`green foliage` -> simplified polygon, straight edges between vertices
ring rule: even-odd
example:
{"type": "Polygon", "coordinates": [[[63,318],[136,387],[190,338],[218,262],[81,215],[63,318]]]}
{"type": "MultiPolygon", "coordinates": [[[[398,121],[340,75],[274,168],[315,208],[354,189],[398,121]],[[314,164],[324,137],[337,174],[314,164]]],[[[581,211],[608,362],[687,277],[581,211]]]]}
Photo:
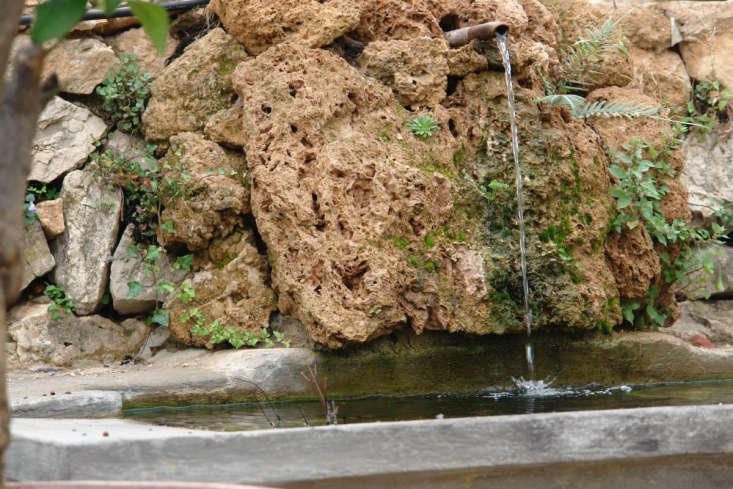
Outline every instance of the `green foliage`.
{"type": "Polygon", "coordinates": [[[629,101],[608,101],[600,100],[593,102],[587,102],[585,98],[579,95],[567,94],[551,94],[534,100],[538,103],[543,102],[552,105],[559,105],[568,108],[572,117],[581,119],[594,116],[615,117],[624,117],[630,119],[642,116],[653,117],[657,115],[662,108],[661,106],[653,106],[641,102],[629,101]]]}
{"type": "Polygon", "coordinates": [[[680,133],[685,133],[690,125],[698,127],[699,133],[707,133],[718,127],[720,123],[730,120],[733,109],[732,103],[733,95],[729,89],[721,87],[719,80],[713,82],[701,81],[694,82],[691,97],[687,104],[687,115],[681,119],[680,123],[676,129],[680,133]]]}
{"type": "Polygon", "coordinates": [[[415,136],[421,139],[425,139],[433,135],[433,134],[438,128],[438,123],[430,114],[424,114],[411,119],[407,121],[407,125],[415,136]]]}
{"type": "Polygon", "coordinates": [[[240,348],[245,346],[254,347],[261,343],[266,347],[273,347],[277,342],[286,347],[290,347],[290,340],[285,339],[283,333],[276,331],[271,332],[268,328],[262,328],[260,333],[256,334],[249,331],[241,332],[230,326],[224,325],[217,319],[208,323],[203,313],[197,308],[191,308],[179,317],[180,321],[185,323],[191,321],[195,322],[190,331],[197,336],[208,336],[208,341],[213,344],[217,344],[227,342],[235,348],[240,348]]]}
{"type": "Polygon", "coordinates": [[[137,56],[129,54],[121,54],[116,61],[117,66],[111,68],[106,79],[97,87],[96,92],[102,99],[102,110],[110,117],[120,130],[130,133],[139,133],[141,129],[141,117],[145,109],[150,96],[152,75],[148,73],[141,73],[137,60],[137,56]]]}
{"type": "Polygon", "coordinates": [[[509,185],[494,179],[493,179],[486,185],[477,183],[473,178],[466,174],[464,174],[464,179],[466,183],[482,196],[486,200],[490,202],[494,201],[498,195],[502,195],[509,187],[509,185]]]}
{"type": "Polygon", "coordinates": [[[30,224],[39,218],[36,213],[35,199],[35,195],[31,193],[26,193],[25,197],[24,212],[24,224],[30,224]]]}
{"type": "MultiPolygon", "coordinates": [[[[703,253],[695,252],[693,246],[705,242],[719,242],[725,231],[723,227],[714,222],[712,231],[693,228],[679,218],[669,222],[660,209],[660,201],[670,191],[666,180],[676,175],[664,158],[674,149],[675,140],[658,150],[642,139],[635,138],[620,151],[613,154],[614,161],[609,170],[619,183],[609,192],[615,199],[618,212],[610,221],[610,229],[618,233],[643,225],[654,242],[668,250],[660,253],[664,281],[676,287],[678,293],[692,287],[692,274],[702,269],[709,277],[714,272],[711,258],[703,253]]],[[[660,293],[659,287],[655,286],[650,289],[648,298],[644,304],[633,302],[622,304],[622,313],[626,321],[638,327],[663,325],[668,315],[657,308],[656,303],[660,293]]]]}
{"type": "Polygon", "coordinates": [[[44,289],[44,294],[54,302],[47,307],[53,321],[60,316],[60,313],[64,313],[68,314],[73,312],[73,304],[70,298],[66,297],[63,287],[51,284],[44,289]]]}
{"type": "MultiPolygon", "coordinates": [[[[63,37],[81,20],[87,7],[87,0],[49,0],[36,6],[36,14],[31,33],[33,43],[40,46],[47,41],[63,37]]],[[[127,2],[135,16],[140,20],[144,30],[160,54],[164,54],[169,26],[168,15],[164,8],[155,4],[138,0],[128,0],[127,2]]],[[[91,2],[93,6],[103,9],[106,15],[110,15],[120,4],[122,0],[97,0],[91,2]]]]}
{"type": "Polygon", "coordinates": [[[29,184],[26,189],[24,209],[24,224],[30,224],[38,219],[36,212],[36,203],[41,201],[59,198],[59,189],[55,187],[51,187],[41,183],[40,186],[29,184]]]}

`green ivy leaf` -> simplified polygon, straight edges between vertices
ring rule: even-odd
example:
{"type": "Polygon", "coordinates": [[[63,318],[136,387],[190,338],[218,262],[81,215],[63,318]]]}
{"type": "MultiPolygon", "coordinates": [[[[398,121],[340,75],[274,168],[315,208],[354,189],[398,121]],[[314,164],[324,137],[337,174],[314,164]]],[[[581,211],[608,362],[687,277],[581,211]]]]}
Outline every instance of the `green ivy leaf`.
{"type": "Polygon", "coordinates": [[[128,289],[127,294],[127,298],[134,298],[140,295],[145,289],[145,288],[140,282],[136,281],[131,281],[127,283],[128,289]]]}
{"type": "Polygon", "coordinates": [[[86,0],[51,0],[36,6],[36,14],[31,33],[31,38],[34,44],[40,46],[45,42],[54,39],[62,37],[70,31],[76,23],[78,23],[84,14],[86,7],[86,0]]]}
{"type": "Polygon", "coordinates": [[[175,230],[175,226],[173,221],[169,220],[161,224],[161,229],[171,234],[173,234],[175,230]]]}
{"type": "Polygon", "coordinates": [[[129,0],[128,3],[133,13],[140,21],[146,34],[147,34],[153,45],[161,55],[164,53],[169,29],[169,20],[168,15],[165,9],[157,5],[139,0],[129,0]]]}
{"type": "Polygon", "coordinates": [[[166,309],[159,309],[154,312],[151,316],[149,321],[152,323],[159,324],[160,326],[167,327],[169,324],[169,311],[166,309]]]}

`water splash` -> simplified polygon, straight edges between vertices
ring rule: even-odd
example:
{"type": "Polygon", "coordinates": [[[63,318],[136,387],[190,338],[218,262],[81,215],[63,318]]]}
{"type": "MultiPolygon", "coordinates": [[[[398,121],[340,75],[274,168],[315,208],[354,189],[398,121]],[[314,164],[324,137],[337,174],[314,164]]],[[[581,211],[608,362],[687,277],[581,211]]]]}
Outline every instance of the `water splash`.
{"type": "Polygon", "coordinates": [[[585,397],[603,395],[610,395],[620,392],[627,393],[633,391],[630,386],[624,385],[609,387],[553,387],[554,379],[549,381],[539,380],[527,380],[522,377],[512,379],[515,388],[509,390],[484,394],[482,396],[494,399],[499,399],[511,397],[543,398],[546,397],[585,397]]]}
{"type": "MultiPolygon", "coordinates": [[[[532,318],[529,306],[529,290],[527,274],[526,245],[526,235],[524,219],[524,204],[522,188],[522,178],[519,157],[518,128],[516,122],[515,101],[511,75],[510,53],[508,47],[506,34],[496,33],[497,44],[501,53],[504,67],[507,90],[512,141],[512,148],[515,167],[515,173],[518,215],[520,232],[520,254],[523,288],[523,294],[525,318],[527,337],[531,337],[532,327],[532,318]]],[[[533,349],[529,339],[526,348],[526,357],[530,378],[534,379],[535,374],[533,349]]]]}

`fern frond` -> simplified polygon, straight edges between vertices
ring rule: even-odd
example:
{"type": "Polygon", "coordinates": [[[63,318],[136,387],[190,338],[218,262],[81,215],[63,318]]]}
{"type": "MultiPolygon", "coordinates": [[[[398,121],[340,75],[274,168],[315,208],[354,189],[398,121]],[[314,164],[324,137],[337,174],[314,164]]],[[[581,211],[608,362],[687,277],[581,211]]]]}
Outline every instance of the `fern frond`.
{"type": "Polygon", "coordinates": [[[586,118],[594,116],[615,117],[624,117],[630,119],[643,116],[652,117],[659,113],[662,107],[649,105],[642,102],[634,101],[622,101],[616,100],[608,102],[603,100],[588,102],[582,96],[570,94],[557,94],[542,97],[535,100],[535,102],[543,102],[553,105],[558,105],[566,107],[574,118],[586,118]]]}

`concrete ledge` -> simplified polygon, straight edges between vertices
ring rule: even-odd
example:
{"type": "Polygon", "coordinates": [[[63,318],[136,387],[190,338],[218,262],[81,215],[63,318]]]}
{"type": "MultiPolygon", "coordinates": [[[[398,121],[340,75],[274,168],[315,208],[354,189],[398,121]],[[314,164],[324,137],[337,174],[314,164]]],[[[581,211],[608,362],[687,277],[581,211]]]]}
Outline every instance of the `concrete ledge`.
{"type": "Polygon", "coordinates": [[[347,425],[327,427],[269,430],[233,433],[220,433],[152,426],[117,419],[93,420],[14,419],[11,423],[11,442],[6,454],[6,477],[11,480],[167,480],[273,484],[309,480],[429,471],[441,471],[568,463],[634,460],[657,457],[733,453],[733,405],[716,405],[615,410],[347,425]]]}
{"type": "Polygon", "coordinates": [[[122,397],[119,392],[109,391],[85,391],[74,393],[56,393],[42,397],[28,397],[11,399],[11,411],[13,416],[25,418],[40,418],[101,417],[118,416],[122,410],[122,397]]]}

